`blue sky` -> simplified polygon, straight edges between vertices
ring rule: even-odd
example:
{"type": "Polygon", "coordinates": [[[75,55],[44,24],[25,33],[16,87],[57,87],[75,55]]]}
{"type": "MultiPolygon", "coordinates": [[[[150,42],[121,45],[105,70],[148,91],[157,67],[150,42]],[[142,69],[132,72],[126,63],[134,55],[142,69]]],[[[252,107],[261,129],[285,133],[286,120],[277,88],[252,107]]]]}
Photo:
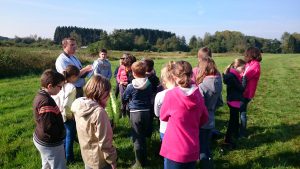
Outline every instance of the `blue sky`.
{"type": "Polygon", "coordinates": [[[230,30],[239,31],[245,34],[267,38],[280,38],[283,32],[300,32],[300,13],[299,8],[300,4],[300,0],[122,0],[109,0],[105,1],[101,0],[35,0],[0,0],[0,36],[12,37],[17,36],[23,37],[35,34],[45,38],[53,38],[54,31],[57,26],[74,26],[90,28],[99,28],[108,31],[109,33],[115,29],[140,28],[147,28],[164,30],[173,32],[180,36],[185,36],[188,40],[193,34],[202,38],[205,32],[214,33],[217,31],[230,30]]]}

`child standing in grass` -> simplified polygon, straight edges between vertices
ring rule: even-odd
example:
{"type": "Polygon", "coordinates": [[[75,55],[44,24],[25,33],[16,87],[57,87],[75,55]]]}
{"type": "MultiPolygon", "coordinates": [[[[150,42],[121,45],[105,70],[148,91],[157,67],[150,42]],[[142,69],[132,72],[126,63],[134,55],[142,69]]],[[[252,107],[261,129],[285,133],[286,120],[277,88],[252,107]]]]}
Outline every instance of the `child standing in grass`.
{"type": "Polygon", "coordinates": [[[196,79],[196,84],[198,85],[201,92],[204,98],[206,107],[207,107],[208,113],[208,121],[205,125],[201,127],[200,132],[200,165],[202,166],[206,166],[207,169],[208,168],[213,168],[211,167],[207,167],[212,165],[212,160],[210,148],[211,137],[212,135],[212,131],[215,127],[215,112],[217,108],[218,102],[221,95],[222,89],[222,79],[213,59],[210,57],[203,57],[199,62],[199,71],[198,75],[196,79]]]}
{"type": "Polygon", "coordinates": [[[99,57],[98,59],[94,61],[93,65],[93,69],[94,75],[101,75],[108,79],[110,79],[112,76],[111,65],[108,59],[107,58],[107,50],[105,49],[101,49],[99,53],[99,57]]]}
{"type": "Polygon", "coordinates": [[[245,90],[243,94],[243,97],[241,107],[241,125],[240,136],[243,137],[247,136],[246,130],[247,122],[247,109],[248,103],[252,100],[255,95],[255,94],[260,76],[260,62],[262,61],[261,50],[255,47],[251,47],[246,50],[244,57],[245,62],[246,60],[245,71],[243,75],[242,82],[243,86],[245,86],[245,90]]]}
{"type": "Polygon", "coordinates": [[[71,109],[75,116],[77,132],[80,145],[81,153],[86,169],[92,169],[97,168],[106,169],[110,168],[115,169],[116,165],[117,155],[116,150],[112,143],[113,141],[113,134],[110,122],[107,114],[105,110],[111,87],[110,82],[104,77],[99,75],[95,75],[88,81],[84,89],[85,97],[77,98],[73,103],[71,109]]]}
{"type": "Polygon", "coordinates": [[[62,116],[60,110],[51,96],[58,94],[62,87],[64,83],[64,77],[59,73],[49,69],[44,71],[41,77],[41,88],[35,97],[33,102],[33,106],[34,120],[36,125],[35,130],[33,136],[33,141],[35,146],[40,153],[42,161],[42,168],[55,168],[66,169],[66,164],[65,155],[63,141],[65,137],[65,130],[62,116]]]}
{"type": "Polygon", "coordinates": [[[72,112],[71,111],[71,106],[73,102],[76,98],[76,88],[74,84],[77,80],[79,76],[80,71],[79,70],[76,66],[72,65],[68,65],[64,71],[63,70],[63,74],[65,78],[65,83],[62,87],[62,88],[58,94],[54,96],[52,96],[59,108],[62,113],[64,124],[66,131],[66,136],[64,141],[65,143],[65,147],[66,159],[68,163],[73,162],[74,160],[73,144],[76,136],[76,125],[74,117],[72,112]]]}
{"type": "Polygon", "coordinates": [[[135,155],[136,161],[132,168],[144,167],[146,165],[147,157],[147,148],[146,141],[147,133],[149,130],[150,120],[149,122],[150,116],[150,112],[152,104],[151,103],[152,90],[152,86],[150,82],[146,77],[146,67],[143,61],[139,61],[132,64],[132,72],[135,79],[133,79],[131,84],[129,84],[124,92],[123,99],[125,102],[129,102],[130,118],[131,125],[132,129],[132,138],[134,146],[135,155]]]}
{"type": "Polygon", "coordinates": [[[224,143],[230,147],[230,148],[234,148],[235,144],[233,140],[233,136],[234,137],[238,138],[239,124],[240,104],[243,97],[243,93],[244,89],[242,85],[242,75],[244,71],[245,65],[246,64],[244,60],[240,59],[235,59],[226,69],[223,76],[224,82],[227,86],[227,104],[229,108],[230,112],[230,116],[226,134],[225,137],[224,143]]]}
{"type": "Polygon", "coordinates": [[[170,169],[187,169],[185,168],[192,169],[196,168],[196,162],[199,158],[199,130],[201,126],[207,122],[208,117],[207,110],[205,106],[204,101],[198,88],[196,85],[192,84],[191,80],[192,74],[192,67],[188,62],[184,61],[179,61],[174,64],[174,68],[172,72],[174,76],[175,81],[178,86],[166,92],[162,106],[160,112],[160,120],[168,122],[168,125],[163,138],[161,147],[160,154],[161,155],[166,158],[166,164],[165,168],[170,169]]]}

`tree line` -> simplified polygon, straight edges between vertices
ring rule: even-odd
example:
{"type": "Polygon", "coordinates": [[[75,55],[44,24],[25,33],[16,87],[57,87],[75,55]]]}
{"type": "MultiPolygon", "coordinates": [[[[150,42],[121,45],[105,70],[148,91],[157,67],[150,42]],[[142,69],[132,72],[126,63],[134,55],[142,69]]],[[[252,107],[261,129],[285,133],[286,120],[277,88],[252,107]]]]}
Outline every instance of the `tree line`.
{"type": "Polygon", "coordinates": [[[83,28],[72,26],[58,26],[55,30],[53,42],[51,39],[43,39],[34,35],[24,38],[16,37],[12,39],[1,37],[0,42],[0,46],[34,46],[43,47],[60,45],[63,38],[68,37],[72,37],[76,39],[78,46],[88,46],[88,49],[91,54],[97,54],[100,48],[105,48],[111,50],[143,51],[157,51],[159,52],[174,51],[196,52],[200,47],[206,46],[212,49],[212,51],[216,53],[235,52],[242,53],[247,47],[254,46],[259,48],[266,53],[300,53],[300,33],[292,33],[284,32],[281,39],[267,39],[253,36],[249,36],[237,31],[218,31],[213,34],[205,33],[203,38],[193,35],[187,44],[186,40],[184,36],[178,36],[174,33],[166,31],[140,28],[141,29],[116,29],[109,34],[105,30],[99,29],[83,28]]]}

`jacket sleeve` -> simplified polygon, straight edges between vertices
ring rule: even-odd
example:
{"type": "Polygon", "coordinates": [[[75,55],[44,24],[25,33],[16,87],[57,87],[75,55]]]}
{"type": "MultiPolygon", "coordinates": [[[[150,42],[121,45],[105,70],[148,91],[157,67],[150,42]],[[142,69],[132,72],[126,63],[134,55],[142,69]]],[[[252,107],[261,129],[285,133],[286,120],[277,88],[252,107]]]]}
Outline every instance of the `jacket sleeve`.
{"type": "Polygon", "coordinates": [[[93,73],[94,75],[98,75],[101,73],[99,72],[98,71],[99,64],[97,60],[95,60],[93,64],[93,73]]]}
{"type": "Polygon", "coordinates": [[[131,97],[132,89],[133,88],[131,84],[127,86],[122,97],[123,101],[128,102],[131,97]]]}
{"type": "Polygon", "coordinates": [[[122,68],[122,67],[121,65],[118,69],[117,76],[116,78],[118,83],[120,83],[120,79],[122,68]]]}
{"type": "Polygon", "coordinates": [[[71,110],[71,106],[74,101],[76,98],[76,88],[74,87],[68,92],[70,93],[66,93],[66,97],[64,98],[63,105],[63,111],[65,114],[67,119],[71,119],[73,118],[73,114],[71,110]]]}
{"type": "Polygon", "coordinates": [[[158,93],[155,98],[154,103],[154,112],[157,117],[161,116],[160,115],[160,111],[162,104],[162,102],[161,93],[158,93]]]}
{"type": "Polygon", "coordinates": [[[170,102],[171,104],[170,99],[170,97],[168,93],[169,92],[167,92],[164,98],[164,102],[161,107],[160,112],[160,120],[164,121],[168,121],[168,120],[170,116],[169,112],[170,110],[169,111],[170,107],[170,102]]]}
{"type": "Polygon", "coordinates": [[[111,79],[112,75],[111,65],[108,61],[109,65],[109,69],[108,72],[109,70],[108,75],[108,79],[111,79]]]}
{"type": "Polygon", "coordinates": [[[117,154],[116,149],[113,145],[112,143],[113,141],[113,134],[109,119],[107,114],[104,109],[101,109],[100,112],[97,122],[96,129],[96,137],[98,138],[99,144],[100,149],[103,154],[104,158],[108,164],[111,164],[116,163],[117,158],[117,154]]]}
{"type": "Polygon", "coordinates": [[[260,66],[258,63],[257,65],[255,64],[250,67],[249,68],[245,74],[244,77],[245,75],[248,82],[249,80],[258,76],[259,76],[260,72],[260,66]]]}

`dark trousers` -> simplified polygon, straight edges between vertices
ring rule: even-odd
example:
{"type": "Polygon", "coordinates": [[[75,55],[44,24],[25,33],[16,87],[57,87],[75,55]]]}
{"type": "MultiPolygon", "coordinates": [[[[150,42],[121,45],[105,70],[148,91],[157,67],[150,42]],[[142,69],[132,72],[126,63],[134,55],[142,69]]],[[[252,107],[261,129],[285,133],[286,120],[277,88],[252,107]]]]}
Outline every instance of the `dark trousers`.
{"type": "Polygon", "coordinates": [[[239,120],[240,108],[236,108],[229,105],[228,106],[230,110],[230,116],[229,120],[226,134],[225,138],[225,142],[230,143],[232,143],[233,140],[231,139],[234,137],[238,137],[239,125],[239,120]]]}
{"type": "Polygon", "coordinates": [[[164,166],[165,168],[163,169],[196,169],[196,161],[193,162],[183,163],[176,162],[167,158],[165,158],[166,165],[164,166]]]}
{"type": "MultiPolygon", "coordinates": [[[[116,81],[115,95],[116,98],[118,98],[119,92],[119,83],[116,81]]],[[[121,95],[121,97],[122,97],[122,96],[121,95]]]]}
{"type": "Polygon", "coordinates": [[[146,153],[146,139],[147,133],[149,129],[149,120],[150,116],[149,111],[140,111],[138,112],[130,112],[130,119],[132,130],[132,138],[135,150],[145,150],[146,153]]]}
{"type": "Polygon", "coordinates": [[[202,160],[209,159],[211,155],[210,146],[211,142],[211,138],[212,134],[211,129],[200,129],[199,133],[200,149],[200,160],[202,160]]]}
{"type": "Polygon", "coordinates": [[[121,105],[120,117],[123,116],[123,117],[126,116],[127,107],[127,103],[123,101],[123,99],[122,98],[126,88],[126,86],[119,84],[119,90],[121,101],[121,103],[120,107],[121,105]]]}

